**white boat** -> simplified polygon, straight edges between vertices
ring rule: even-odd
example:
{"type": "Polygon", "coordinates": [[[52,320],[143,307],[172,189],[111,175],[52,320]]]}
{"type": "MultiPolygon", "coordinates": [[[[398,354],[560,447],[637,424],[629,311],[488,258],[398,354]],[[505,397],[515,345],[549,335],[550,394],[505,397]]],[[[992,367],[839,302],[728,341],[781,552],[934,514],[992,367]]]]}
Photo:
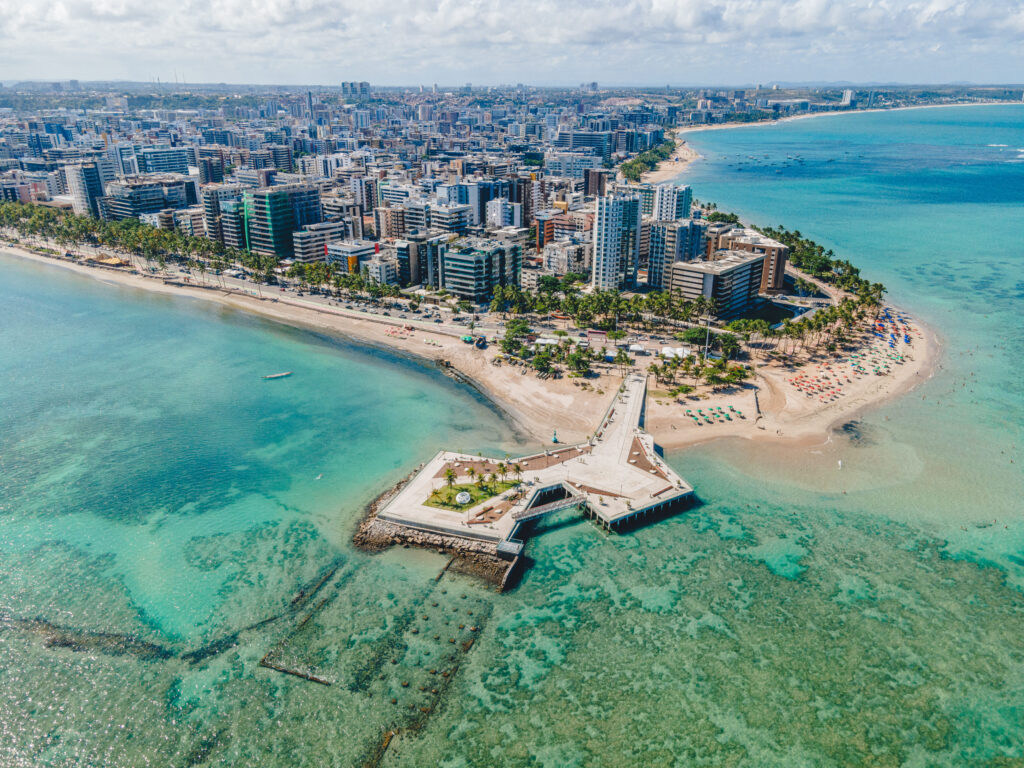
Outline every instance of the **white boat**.
{"type": "Polygon", "coordinates": [[[287,371],[289,372],[284,372],[268,375],[261,377],[266,380],[269,379],[275,379],[287,377],[292,375],[293,371],[287,371]]]}

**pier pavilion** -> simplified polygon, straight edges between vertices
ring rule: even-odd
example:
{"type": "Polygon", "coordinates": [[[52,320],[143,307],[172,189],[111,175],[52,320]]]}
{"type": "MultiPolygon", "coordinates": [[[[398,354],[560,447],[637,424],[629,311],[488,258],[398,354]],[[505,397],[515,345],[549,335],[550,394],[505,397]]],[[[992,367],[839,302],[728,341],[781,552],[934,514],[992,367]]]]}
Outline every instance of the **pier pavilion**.
{"type": "Polygon", "coordinates": [[[643,430],[647,377],[635,373],[626,379],[605,413],[595,434],[588,442],[513,459],[501,460],[441,450],[390,498],[379,507],[376,518],[407,529],[474,541],[504,558],[516,558],[523,550],[523,533],[528,525],[556,512],[574,507],[610,532],[686,507],[693,497],[693,488],[668,466],[657,451],[653,438],[643,430]],[[498,475],[502,462],[510,469],[518,465],[519,471],[506,473],[520,482],[511,488],[464,508],[450,508],[427,503],[444,489],[452,475],[454,483],[465,484],[482,475],[498,475]]]}

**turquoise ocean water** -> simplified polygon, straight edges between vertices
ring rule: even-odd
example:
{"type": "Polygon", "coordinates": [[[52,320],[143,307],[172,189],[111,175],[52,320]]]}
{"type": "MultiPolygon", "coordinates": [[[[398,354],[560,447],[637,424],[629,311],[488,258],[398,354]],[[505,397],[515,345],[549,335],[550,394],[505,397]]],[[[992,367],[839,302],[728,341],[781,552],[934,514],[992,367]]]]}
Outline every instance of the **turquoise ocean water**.
{"type": "Polygon", "coordinates": [[[412,362],[194,301],[143,294],[0,255],[0,766],[254,765],[845,766],[1019,765],[1024,758],[1024,526],[1022,519],[1022,265],[1024,108],[1006,107],[854,115],[691,135],[706,158],[685,175],[697,194],[760,223],[786,223],[826,243],[890,286],[892,298],[937,328],[945,345],[940,371],[914,393],[866,415],[820,448],[767,452],[739,443],[716,443],[669,457],[700,492],[703,504],[688,514],[618,537],[567,517],[528,545],[534,564],[516,590],[500,596],[455,573],[435,582],[444,557],[402,548],[373,556],[353,551],[348,540],[365,502],[442,446],[501,452],[525,447],[472,392],[412,362]],[[329,687],[258,666],[263,660],[332,682],[329,687]],[[294,369],[292,378],[265,383],[261,374],[294,369]],[[382,732],[402,729],[382,754],[382,732]]]}

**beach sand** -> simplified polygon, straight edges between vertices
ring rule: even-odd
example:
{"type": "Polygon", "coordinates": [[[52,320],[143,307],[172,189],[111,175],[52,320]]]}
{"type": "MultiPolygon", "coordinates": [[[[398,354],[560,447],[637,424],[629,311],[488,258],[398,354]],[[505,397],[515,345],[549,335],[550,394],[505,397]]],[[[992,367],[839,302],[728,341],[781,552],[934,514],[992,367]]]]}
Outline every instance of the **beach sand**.
{"type": "MultiPolygon", "coordinates": [[[[494,403],[524,435],[540,444],[550,444],[555,429],[561,443],[583,442],[594,432],[603,413],[622,380],[613,366],[599,366],[601,377],[589,379],[585,389],[578,378],[540,379],[522,366],[493,363],[499,353],[494,344],[481,351],[452,335],[422,330],[402,331],[403,320],[332,308],[303,306],[301,299],[273,295],[269,290],[263,299],[214,286],[168,284],[160,277],[146,276],[124,269],[98,267],[37,254],[23,248],[4,244],[3,252],[108,282],[159,293],[204,299],[291,325],[334,334],[440,365],[444,370],[474,386],[494,403]]],[[[865,410],[911,389],[929,377],[939,347],[931,331],[914,322],[913,346],[899,345],[906,359],[887,375],[846,376],[843,368],[842,395],[823,401],[798,389],[791,379],[800,374],[836,376],[837,366],[832,361],[833,371],[818,371],[818,364],[811,361],[797,371],[778,362],[755,361],[756,376],[741,389],[711,393],[704,389],[687,397],[673,398],[666,393],[666,386],[650,379],[646,427],[662,447],[671,450],[726,437],[740,437],[767,442],[811,445],[825,442],[833,428],[856,417],[865,410]],[[697,425],[685,410],[709,409],[713,406],[731,414],[730,406],[744,416],[697,425]]],[[[637,363],[645,367],[657,357],[637,357],[637,363]]],[[[873,337],[865,337],[865,345],[879,341],[873,337]]]]}
{"type": "MultiPolygon", "coordinates": [[[[735,122],[687,125],[674,130],[678,141],[682,141],[682,136],[688,133],[720,130],[762,127],[801,120],[848,115],[928,109],[987,106],[1014,105],[1020,102],[998,101],[981,101],[968,103],[908,105],[908,106],[811,112],[781,117],[776,119],[742,123],[735,122]]],[[[695,152],[695,158],[700,156],[695,152]]]]}
{"type": "MultiPolygon", "coordinates": [[[[939,345],[931,330],[912,321],[911,344],[898,343],[895,352],[903,356],[903,363],[887,359],[888,345],[873,336],[863,335],[854,353],[890,363],[890,373],[875,376],[869,363],[865,374],[854,374],[852,365],[824,355],[810,359],[807,353],[795,357],[802,365],[754,361],[756,376],[742,388],[719,393],[701,392],[698,397],[671,398],[662,385],[651,384],[647,415],[647,428],[665,449],[676,449],[725,437],[739,437],[759,441],[811,446],[825,442],[833,429],[858,417],[865,411],[913,389],[933,375],[939,345]],[[707,411],[720,408],[731,415],[731,421],[719,416],[710,424],[703,418],[698,425],[685,411],[695,412],[699,408],[707,411]]],[[[850,357],[848,353],[840,356],[841,361],[850,357]]]]}
{"type": "Polygon", "coordinates": [[[675,137],[677,145],[673,155],[658,164],[657,168],[642,174],[641,182],[655,184],[670,181],[682,174],[689,165],[701,156],[680,137],[683,129],[675,131],[675,137]]]}

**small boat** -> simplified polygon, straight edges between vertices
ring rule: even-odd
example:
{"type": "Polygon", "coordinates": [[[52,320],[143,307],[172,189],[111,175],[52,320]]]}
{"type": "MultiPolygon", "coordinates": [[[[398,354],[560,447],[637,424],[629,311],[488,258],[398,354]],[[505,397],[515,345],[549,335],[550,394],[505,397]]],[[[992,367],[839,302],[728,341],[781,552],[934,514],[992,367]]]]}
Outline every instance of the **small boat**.
{"type": "Polygon", "coordinates": [[[287,377],[292,375],[293,371],[284,372],[268,375],[263,376],[262,379],[267,380],[271,379],[275,379],[287,377]]]}

